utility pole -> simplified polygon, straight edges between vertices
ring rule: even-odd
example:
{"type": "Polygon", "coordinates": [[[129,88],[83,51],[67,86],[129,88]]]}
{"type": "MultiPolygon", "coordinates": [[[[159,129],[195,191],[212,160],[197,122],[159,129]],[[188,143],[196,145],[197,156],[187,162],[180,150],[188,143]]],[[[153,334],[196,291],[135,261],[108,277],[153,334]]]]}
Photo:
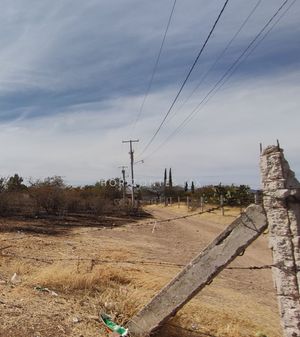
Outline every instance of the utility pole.
{"type": "Polygon", "coordinates": [[[125,168],[127,168],[127,166],[122,166],[118,167],[123,169],[122,170],[121,173],[122,171],[123,183],[123,199],[125,202],[126,196],[126,181],[125,172],[125,168]]]}
{"type": "Polygon", "coordinates": [[[122,141],[122,143],[129,143],[130,145],[130,153],[129,151],[130,156],[131,166],[131,178],[132,190],[131,188],[132,194],[132,206],[134,206],[134,173],[133,169],[134,161],[134,153],[132,145],[132,143],[137,142],[139,142],[139,140],[125,140],[127,141],[122,141]]]}

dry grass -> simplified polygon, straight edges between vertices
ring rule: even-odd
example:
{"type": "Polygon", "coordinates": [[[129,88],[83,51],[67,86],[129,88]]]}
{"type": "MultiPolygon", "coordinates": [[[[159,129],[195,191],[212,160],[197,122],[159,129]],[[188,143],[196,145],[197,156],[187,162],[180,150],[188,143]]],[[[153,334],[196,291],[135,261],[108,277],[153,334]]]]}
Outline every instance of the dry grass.
{"type": "Polygon", "coordinates": [[[251,337],[255,336],[256,327],[251,322],[251,321],[242,317],[226,311],[222,308],[218,309],[218,308],[207,303],[202,303],[196,302],[185,307],[173,320],[174,324],[190,329],[201,334],[209,334],[216,337],[239,337],[244,336],[251,337]]]}
{"type": "Polygon", "coordinates": [[[130,276],[127,276],[127,270],[123,268],[118,268],[109,265],[103,266],[95,266],[92,271],[86,272],[83,268],[79,271],[78,266],[65,266],[58,264],[44,268],[28,279],[27,284],[42,286],[66,295],[72,294],[72,295],[97,297],[97,307],[114,317],[119,323],[124,324],[131,317],[146,300],[145,295],[141,288],[137,287],[130,276]]]}
{"type": "MultiPolygon", "coordinates": [[[[201,215],[200,214],[201,218],[221,224],[228,225],[237,217],[241,214],[241,209],[238,207],[225,207],[224,210],[224,216],[222,215],[221,210],[216,210],[210,213],[205,213],[201,215]]],[[[203,210],[210,208],[212,206],[205,206],[207,207],[203,210]]]]}
{"type": "MultiPolygon", "coordinates": [[[[59,263],[40,268],[19,261],[11,264],[9,269],[17,272],[23,279],[26,285],[31,287],[39,285],[55,291],[62,295],[85,297],[85,296],[97,298],[97,308],[109,314],[121,324],[125,324],[137,311],[140,307],[150,299],[169,279],[165,270],[155,270],[148,266],[143,269],[122,266],[118,268],[114,265],[98,265],[89,270],[90,265],[66,265],[59,263]]],[[[196,334],[209,334],[215,337],[256,337],[261,328],[250,319],[242,315],[237,311],[225,309],[222,304],[217,307],[215,303],[211,303],[201,296],[196,298],[182,309],[170,323],[192,331],[196,334]]],[[[214,295],[220,298],[219,289],[212,289],[214,295]]],[[[188,331],[182,331],[180,336],[189,336],[188,331]]],[[[265,336],[276,336],[270,333],[265,336]]],[[[235,295],[229,293],[230,297],[235,295]]]]}
{"type": "Polygon", "coordinates": [[[103,291],[104,289],[117,287],[130,284],[130,280],[123,271],[110,266],[103,267],[98,266],[94,267],[92,271],[88,272],[89,271],[78,270],[78,267],[74,266],[65,266],[57,264],[42,269],[39,273],[32,278],[33,282],[42,286],[50,287],[63,292],[67,292],[79,290],[88,291],[103,291]]]}

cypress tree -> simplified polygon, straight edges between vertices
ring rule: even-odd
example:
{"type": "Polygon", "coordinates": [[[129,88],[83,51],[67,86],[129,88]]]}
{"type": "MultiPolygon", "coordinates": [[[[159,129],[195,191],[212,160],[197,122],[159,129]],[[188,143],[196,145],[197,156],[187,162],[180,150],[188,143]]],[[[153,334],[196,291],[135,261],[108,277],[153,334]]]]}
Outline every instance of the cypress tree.
{"type": "Polygon", "coordinates": [[[171,189],[173,185],[172,180],[172,172],[170,167],[169,172],[169,188],[171,189]]]}
{"type": "Polygon", "coordinates": [[[188,182],[185,182],[185,184],[184,191],[187,192],[188,192],[188,182]]]}
{"type": "Polygon", "coordinates": [[[192,180],[191,187],[191,193],[194,194],[195,190],[194,182],[192,180]]]}

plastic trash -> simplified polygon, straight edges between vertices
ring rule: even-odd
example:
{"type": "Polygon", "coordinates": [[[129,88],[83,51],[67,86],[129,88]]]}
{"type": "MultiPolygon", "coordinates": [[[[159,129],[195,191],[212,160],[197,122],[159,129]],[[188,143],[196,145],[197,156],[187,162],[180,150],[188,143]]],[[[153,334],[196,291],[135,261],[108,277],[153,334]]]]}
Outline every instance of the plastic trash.
{"type": "Polygon", "coordinates": [[[112,321],[111,317],[103,313],[101,315],[100,313],[100,318],[103,323],[106,327],[107,329],[114,333],[116,333],[120,336],[128,336],[128,329],[125,328],[119,325],[112,321]]]}
{"type": "Polygon", "coordinates": [[[11,278],[11,283],[13,284],[17,284],[21,282],[21,279],[19,275],[16,274],[18,273],[14,273],[12,277],[11,278]]]}

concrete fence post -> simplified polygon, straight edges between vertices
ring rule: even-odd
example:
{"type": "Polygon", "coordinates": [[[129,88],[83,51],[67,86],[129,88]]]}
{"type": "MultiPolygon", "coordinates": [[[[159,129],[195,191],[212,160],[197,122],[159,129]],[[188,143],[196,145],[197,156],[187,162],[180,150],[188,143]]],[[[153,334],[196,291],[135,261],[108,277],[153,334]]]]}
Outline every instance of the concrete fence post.
{"type": "Polygon", "coordinates": [[[263,203],[266,213],[269,226],[269,243],[273,256],[273,265],[272,270],[275,288],[276,290],[282,326],[285,337],[300,337],[300,295],[299,291],[300,287],[300,184],[295,177],[294,173],[290,170],[288,162],[284,159],[283,150],[277,146],[269,146],[262,152],[261,159],[261,169],[263,193],[263,203]]]}
{"type": "Polygon", "coordinates": [[[254,197],[254,202],[255,204],[259,204],[259,197],[258,192],[255,192],[254,197]]]}
{"type": "Polygon", "coordinates": [[[222,194],[220,197],[220,201],[221,213],[223,217],[224,215],[224,197],[222,194]]]}
{"type": "Polygon", "coordinates": [[[201,208],[201,212],[203,212],[204,208],[204,199],[201,195],[200,202],[201,208]]]}

